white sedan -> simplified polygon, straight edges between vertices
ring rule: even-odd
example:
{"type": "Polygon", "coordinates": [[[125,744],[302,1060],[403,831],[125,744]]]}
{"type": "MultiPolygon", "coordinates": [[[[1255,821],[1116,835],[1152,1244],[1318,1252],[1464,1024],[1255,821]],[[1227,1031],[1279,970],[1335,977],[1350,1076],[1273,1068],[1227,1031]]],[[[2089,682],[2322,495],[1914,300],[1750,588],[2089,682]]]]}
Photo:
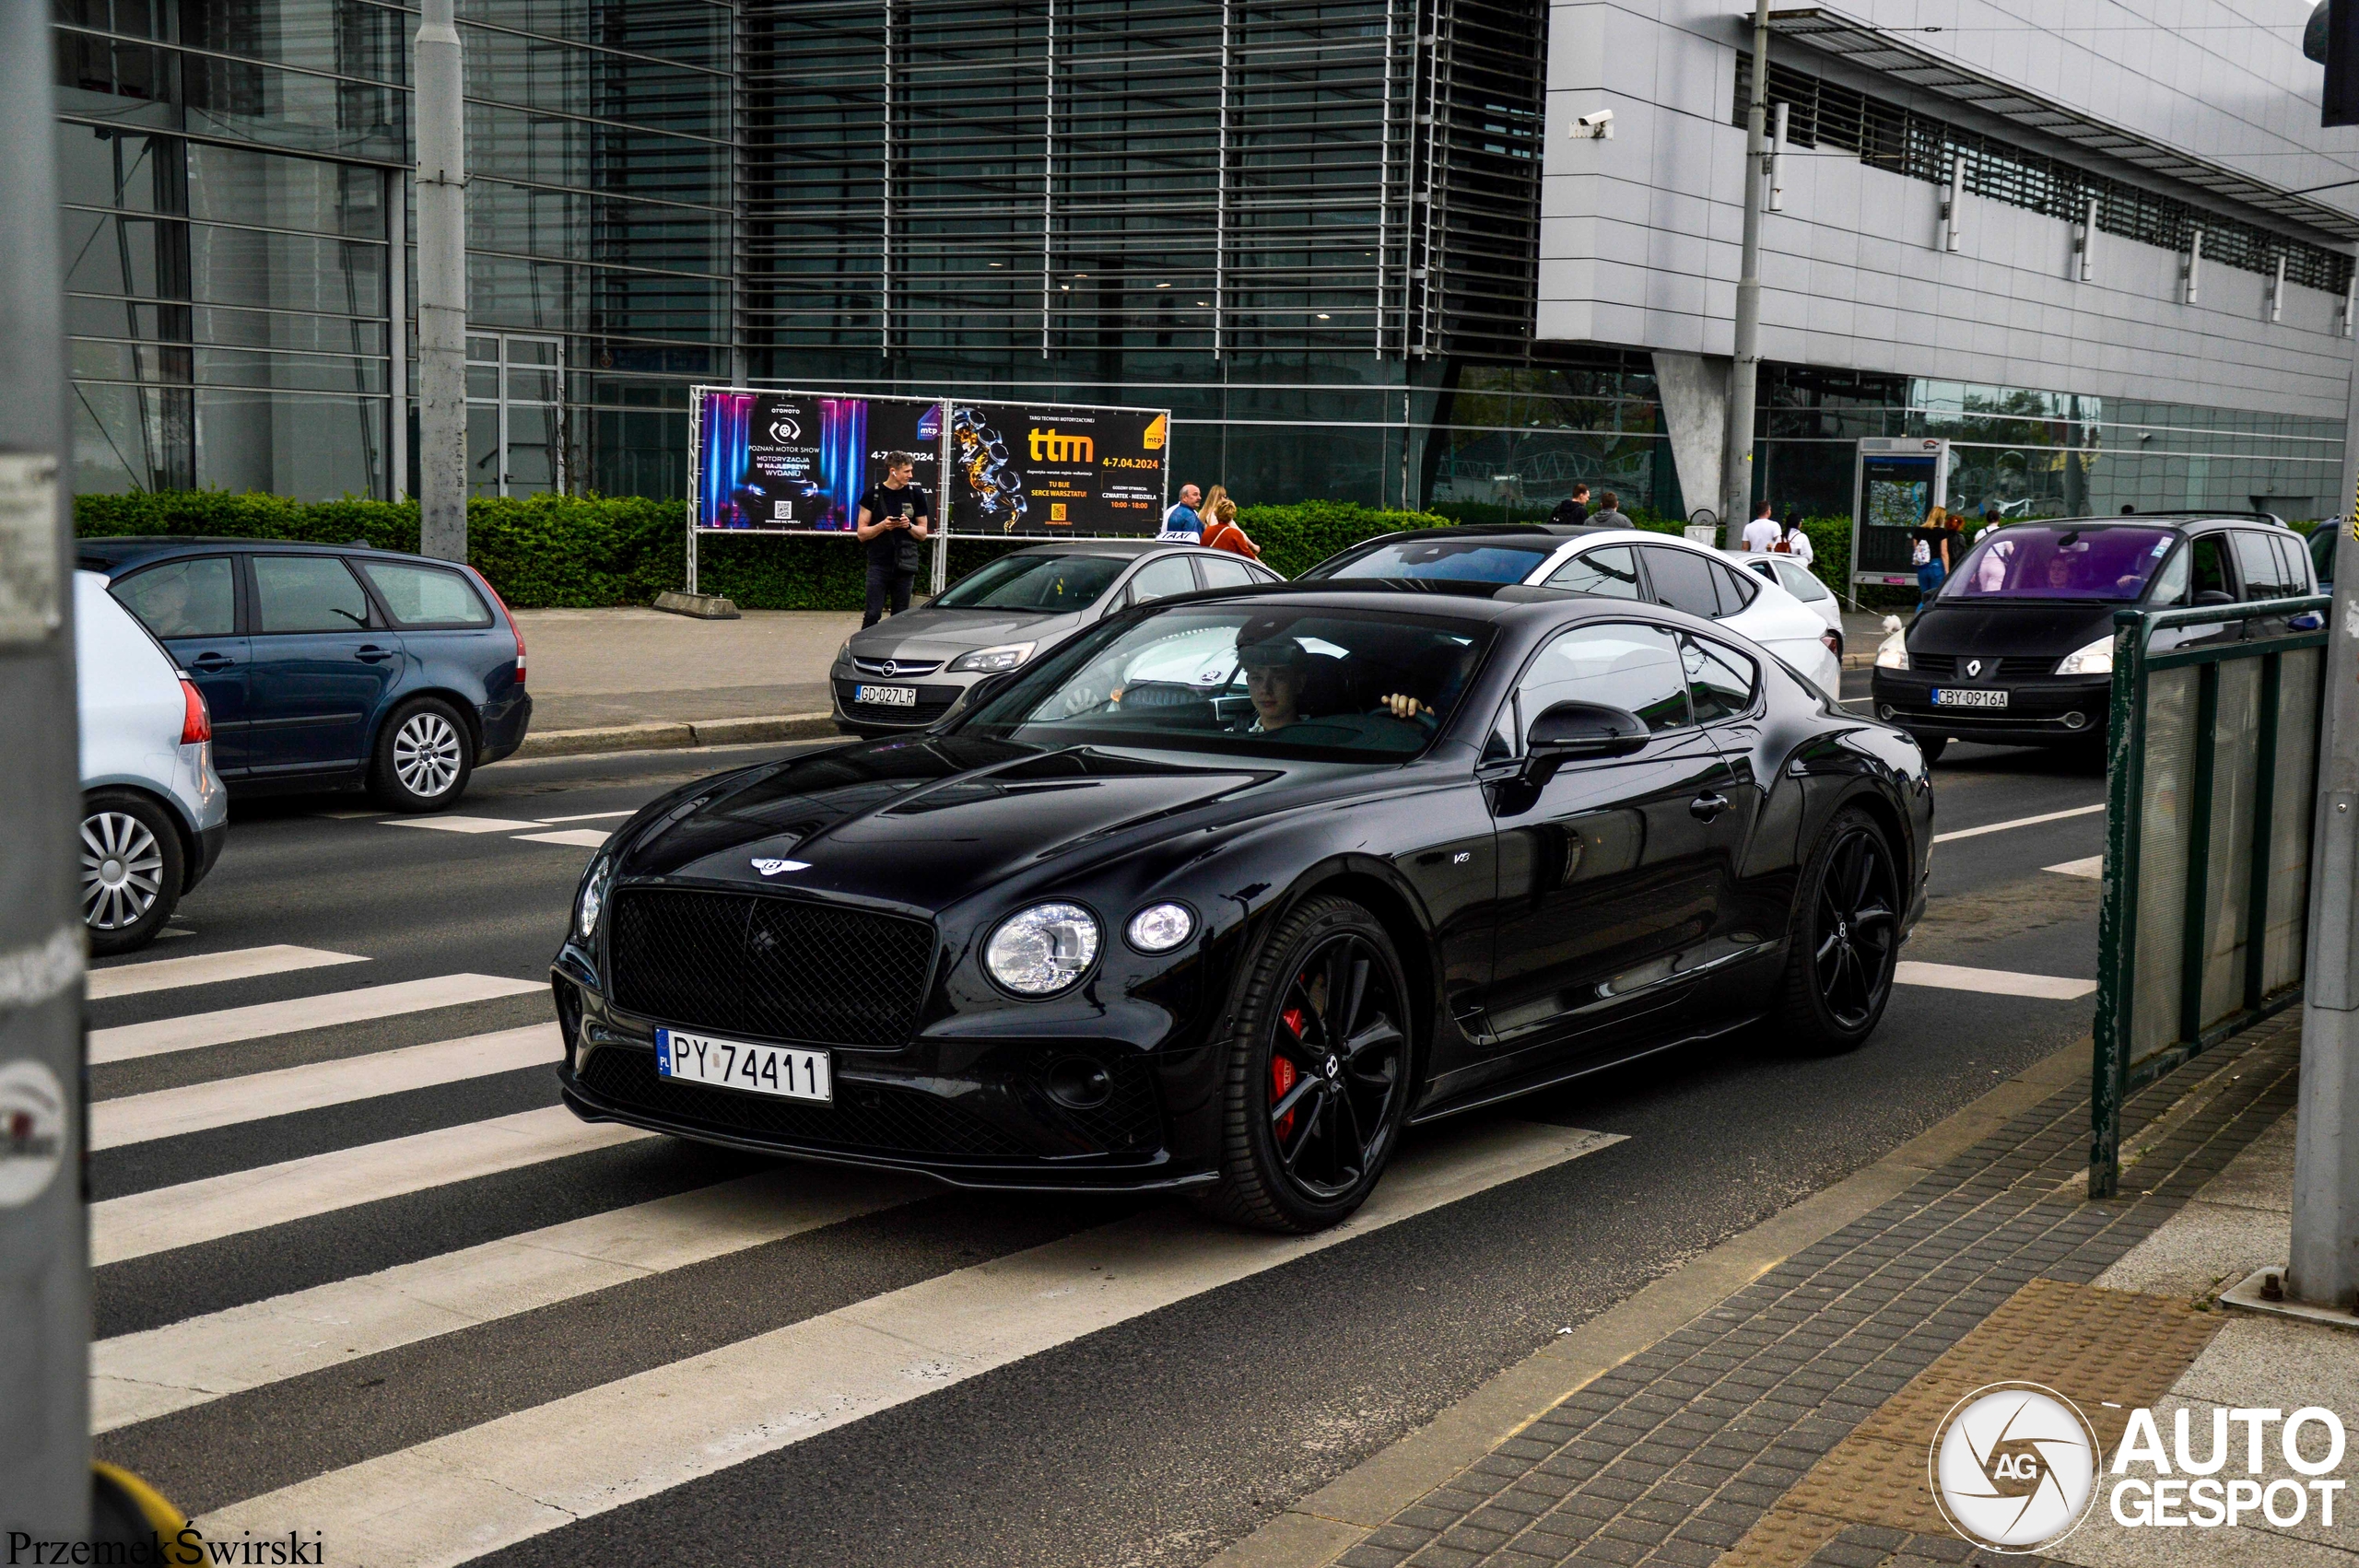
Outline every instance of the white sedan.
{"type": "Polygon", "coordinates": [[[1330,558],[1302,574],[1302,580],[1353,578],[1435,579],[1543,586],[1666,605],[1712,619],[1772,652],[1831,696],[1840,689],[1839,618],[1833,626],[1778,582],[1742,570],[1718,550],[1672,535],[1646,531],[1534,524],[1421,530],[1380,536],[1330,558]]]}
{"type": "Polygon", "coordinates": [[[1843,651],[1843,627],[1840,598],[1822,581],[1798,558],[1790,555],[1723,552],[1734,564],[1782,588],[1818,615],[1835,638],[1834,648],[1839,661],[1843,651]]]}

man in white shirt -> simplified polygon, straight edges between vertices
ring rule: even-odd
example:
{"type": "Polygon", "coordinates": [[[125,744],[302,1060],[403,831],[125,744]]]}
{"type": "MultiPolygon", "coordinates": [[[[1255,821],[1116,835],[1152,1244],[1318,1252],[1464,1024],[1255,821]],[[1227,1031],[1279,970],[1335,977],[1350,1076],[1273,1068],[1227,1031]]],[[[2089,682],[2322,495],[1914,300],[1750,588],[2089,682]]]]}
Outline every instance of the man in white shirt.
{"type": "Polygon", "coordinates": [[[1765,500],[1759,506],[1756,515],[1743,530],[1742,545],[1744,553],[1769,553],[1782,536],[1783,531],[1774,520],[1770,504],[1765,500]]]}

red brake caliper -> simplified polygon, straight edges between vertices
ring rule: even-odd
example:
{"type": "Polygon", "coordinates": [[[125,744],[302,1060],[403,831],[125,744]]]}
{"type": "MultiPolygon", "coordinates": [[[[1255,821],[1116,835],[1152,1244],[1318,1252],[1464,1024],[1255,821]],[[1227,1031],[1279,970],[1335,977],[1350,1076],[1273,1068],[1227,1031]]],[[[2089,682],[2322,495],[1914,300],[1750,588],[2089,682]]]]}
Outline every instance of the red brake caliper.
{"type": "MultiPolygon", "coordinates": [[[[1273,1105],[1278,1102],[1297,1082],[1300,1074],[1294,1063],[1283,1055],[1273,1052],[1271,1068],[1273,1105]]],[[[1288,1009],[1282,1016],[1282,1021],[1299,1041],[1302,1036],[1304,1019],[1301,1009],[1288,1009]]],[[[1281,1141],[1291,1131],[1296,1113],[1290,1109],[1273,1124],[1273,1135],[1281,1141]]]]}

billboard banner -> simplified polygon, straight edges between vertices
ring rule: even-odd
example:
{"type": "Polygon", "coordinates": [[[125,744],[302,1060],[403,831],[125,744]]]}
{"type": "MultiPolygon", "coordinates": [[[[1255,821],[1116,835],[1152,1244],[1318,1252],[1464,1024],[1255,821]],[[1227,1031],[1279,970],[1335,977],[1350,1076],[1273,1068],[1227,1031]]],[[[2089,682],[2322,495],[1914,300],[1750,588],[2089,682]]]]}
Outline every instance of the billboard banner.
{"type": "Polygon", "coordinates": [[[899,450],[914,457],[916,482],[939,497],[942,404],[937,401],[699,388],[698,396],[694,529],[699,532],[848,532],[855,526],[858,497],[885,478],[884,454],[899,450]]]}
{"type": "Polygon", "coordinates": [[[947,511],[957,534],[1081,535],[1153,535],[1160,530],[1168,486],[1169,415],[1166,411],[953,400],[947,511]]]}

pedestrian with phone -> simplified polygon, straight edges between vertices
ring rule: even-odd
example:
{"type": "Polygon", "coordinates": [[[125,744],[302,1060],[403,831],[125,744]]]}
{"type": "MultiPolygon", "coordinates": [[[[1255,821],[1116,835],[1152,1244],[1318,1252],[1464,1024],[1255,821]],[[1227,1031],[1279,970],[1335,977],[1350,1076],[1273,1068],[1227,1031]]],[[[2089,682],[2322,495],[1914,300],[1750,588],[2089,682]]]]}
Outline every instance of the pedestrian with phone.
{"type": "Polygon", "coordinates": [[[885,455],[886,478],[860,497],[855,533],[866,551],[866,596],[863,629],[875,626],[889,608],[895,615],[907,610],[922,557],[920,544],[930,537],[931,502],[926,491],[913,482],[914,460],[908,452],[893,451],[885,455]]]}

